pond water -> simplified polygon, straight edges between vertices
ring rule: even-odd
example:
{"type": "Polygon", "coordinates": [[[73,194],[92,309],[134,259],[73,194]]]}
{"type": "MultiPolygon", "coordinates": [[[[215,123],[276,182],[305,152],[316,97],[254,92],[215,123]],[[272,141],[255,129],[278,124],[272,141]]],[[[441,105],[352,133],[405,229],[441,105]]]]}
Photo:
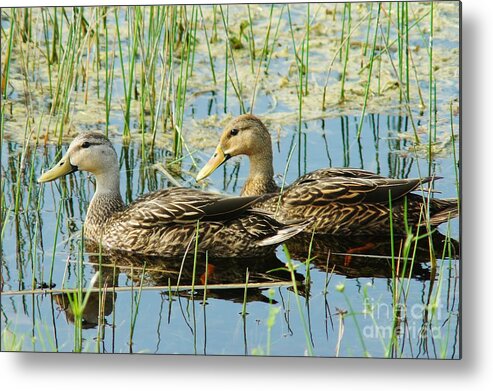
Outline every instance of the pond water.
{"type": "MultiPolygon", "coordinates": [[[[285,267],[287,259],[281,247],[274,258],[267,261],[248,260],[208,261],[216,266],[207,283],[225,286],[206,290],[206,302],[202,288],[191,295],[193,263],[188,259],[183,266],[180,292],[169,291],[167,287],[175,286],[183,260],[144,259],[116,254],[103,258],[102,274],[111,277],[112,285],[130,289],[114,292],[107,290],[104,309],[106,325],[98,328],[99,294],[92,297],[84,318],[84,351],[213,354],[247,354],[267,352],[267,332],[271,333],[270,355],[300,355],[307,353],[306,326],[315,355],[334,356],[340,332],[338,310],[353,311],[354,317],[346,315],[340,350],[340,356],[360,356],[367,351],[374,357],[385,354],[379,333],[388,340],[392,324],[393,290],[390,243],[379,243],[376,249],[355,254],[349,265],[345,265],[345,252],[360,246],[348,238],[322,242],[311,255],[317,257],[307,266],[303,263],[310,243],[309,239],[290,244],[297,280],[304,282],[309,270],[310,284],[303,287],[304,293],[294,293],[289,272],[271,271],[285,267]],[[248,269],[250,285],[246,298],[246,317],[242,316],[245,277],[248,269]],[[364,310],[369,300],[375,307],[376,324],[364,310]],[[131,345],[132,316],[139,300],[131,345]],[[268,320],[274,310],[278,311],[271,331],[268,320]],[[161,289],[138,292],[141,285],[145,287],[157,286],[161,289]],[[364,336],[364,345],[359,338],[358,329],[364,336]],[[344,293],[335,288],[344,283],[344,293]],[[301,302],[301,311],[297,307],[296,300],[301,302]]],[[[52,280],[56,288],[86,286],[99,268],[99,255],[82,255],[84,266],[79,265],[81,246],[80,229],[94,186],[89,176],[77,173],[61,185],[57,183],[34,189],[29,201],[32,207],[9,219],[11,223],[5,227],[3,277],[3,291],[29,290],[52,280]],[[56,247],[53,240],[59,229],[56,247]]],[[[439,258],[437,275],[432,278],[436,285],[431,288],[430,263],[425,251],[418,256],[410,277],[398,282],[408,287],[408,316],[397,356],[440,357],[443,350],[453,357],[458,357],[459,260],[439,258]],[[435,319],[427,323],[425,315],[430,298],[440,305],[435,319]],[[423,329],[434,334],[422,337],[423,329]]],[[[326,165],[330,158],[334,166],[343,166],[346,160],[352,166],[375,170],[385,175],[418,176],[417,167],[422,161],[398,158],[384,137],[374,139],[371,128],[365,129],[362,145],[367,147],[344,154],[342,147],[345,119],[325,121],[325,133],[319,120],[307,123],[306,148],[302,150],[300,165],[308,171],[326,165]]],[[[2,316],[9,329],[25,337],[23,349],[71,351],[74,331],[67,298],[61,299],[60,294],[2,295],[2,316]]],[[[129,202],[141,193],[171,185],[163,176],[142,166],[139,146],[120,147],[118,151],[121,161],[121,191],[129,202]]],[[[247,174],[247,161],[230,161],[211,177],[211,182],[227,193],[238,193],[247,174]]],[[[1,149],[7,189],[15,188],[22,145],[7,141],[1,149]]],[[[455,188],[453,160],[442,159],[437,173],[445,178],[435,184],[443,196],[453,196],[455,188]]],[[[50,162],[56,160],[56,147],[31,152],[25,169],[38,173],[50,162]]],[[[284,138],[275,149],[275,170],[282,173],[293,135],[284,138]]],[[[451,221],[450,226],[439,227],[442,232],[458,238],[458,221],[451,221]]],[[[201,286],[206,262],[202,259],[197,266],[195,284],[201,286]]],[[[387,133],[386,125],[394,118],[376,117],[382,135],[387,133]]],[[[298,176],[293,168],[286,179],[288,183],[298,176]]],[[[165,151],[156,151],[157,160],[164,159],[165,151]]],[[[292,158],[292,167],[298,166],[297,157],[292,158]]],[[[28,183],[21,183],[22,188],[28,188],[28,183]]]]}
{"type": "MultiPolygon", "coordinates": [[[[73,134],[87,129],[104,131],[104,101],[84,112],[85,105],[76,99],[70,130],[60,147],[24,136],[24,121],[18,114],[4,115],[1,151],[2,179],[2,255],[1,308],[2,350],[124,353],[261,355],[302,356],[460,358],[460,299],[459,218],[441,225],[433,238],[436,259],[431,259],[428,238],[419,241],[413,262],[399,258],[402,241],[385,238],[314,238],[299,235],[266,259],[197,259],[162,259],[86,248],[80,232],[94,188],[94,179],[86,173],[76,173],[68,178],[41,186],[34,180],[65,152],[73,134]],[[88,298],[81,324],[77,324],[71,292],[90,285],[97,274],[100,291],[74,300],[88,298]]],[[[307,97],[301,121],[297,122],[296,97],[284,99],[281,88],[275,95],[270,88],[288,75],[281,43],[279,56],[272,59],[270,82],[264,82],[255,103],[255,113],[264,119],[273,137],[275,180],[289,184],[301,175],[321,167],[356,167],[399,179],[432,175],[442,177],[433,184],[436,198],[458,197],[457,158],[459,144],[450,131],[459,132],[459,118],[456,107],[459,94],[458,79],[437,78],[436,108],[439,118],[435,153],[431,161],[421,147],[428,144],[428,109],[422,110],[414,93],[410,112],[390,96],[385,107],[377,97],[363,117],[361,139],[357,138],[362,96],[349,92],[347,105],[331,103],[330,114],[309,107],[318,90],[307,97]],[[415,145],[413,122],[423,143],[415,145]]],[[[183,126],[187,149],[176,169],[176,162],[165,167],[167,176],[157,166],[175,161],[169,135],[163,135],[152,151],[142,146],[138,113],[132,112],[132,141],[122,142],[123,122],[120,107],[115,103],[109,133],[119,156],[122,198],[129,203],[145,192],[181,185],[238,195],[248,174],[247,158],[232,158],[201,185],[192,178],[209,157],[229,116],[225,114],[224,95],[220,86],[209,91],[200,90],[198,76],[191,78],[183,126]]],[[[458,49],[455,22],[458,10],[446,2],[437,12],[437,53],[458,49]]],[[[328,55],[318,49],[314,32],[312,78],[324,79],[328,55]]],[[[208,54],[202,40],[193,71],[198,75],[209,74],[208,54]]],[[[23,101],[15,80],[23,77],[14,73],[11,94],[6,102],[16,109],[23,101]]],[[[248,51],[239,49],[236,60],[241,76],[249,66],[248,51]]],[[[241,112],[234,91],[230,91],[227,112],[235,116],[241,112]]],[[[34,135],[45,132],[46,120],[40,117],[29,127],[34,135]]],[[[303,26],[306,7],[292,9],[293,22],[303,26]]],[[[284,14],[279,41],[285,46],[291,39],[284,14]]],[[[333,15],[312,11],[314,29],[333,15]]],[[[339,67],[329,78],[332,92],[339,90],[339,67]]],[[[411,45],[423,45],[425,27],[410,39],[411,45]]],[[[343,5],[335,9],[334,30],[342,23],[343,5]]],[[[117,73],[113,100],[123,98],[117,73]]],[[[268,16],[255,9],[261,27],[268,16]]],[[[362,7],[352,11],[362,17],[369,9],[362,7]]],[[[364,37],[367,24],[363,24],[355,37],[364,37]]],[[[206,23],[211,23],[210,8],[204,8],[206,23]]],[[[221,60],[217,59],[217,73],[224,72],[221,60]]],[[[2,15],[2,25],[6,30],[10,21],[2,15]]],[[[361,56],[361,47],[353,49],[361,56]]],[[[245,82],[245,95],[250,91],[245,82]]]]}

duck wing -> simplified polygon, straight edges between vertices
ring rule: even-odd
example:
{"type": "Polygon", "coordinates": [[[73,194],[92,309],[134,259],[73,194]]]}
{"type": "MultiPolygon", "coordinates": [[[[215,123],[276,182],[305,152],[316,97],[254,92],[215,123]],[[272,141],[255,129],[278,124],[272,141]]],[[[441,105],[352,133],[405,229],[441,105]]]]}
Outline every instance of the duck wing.
{"type": "Polygon", "coordinates": [[[132,227],[148,228],[168,224],[183,224],[192,223],[198,220],[207,221],[226,221],[244,214],[260,197],[256,196],[248,197],[227,197],[217,194],[184,188],[171,188],[149,193],[138,198],[119,214],[118,219],[132,227]]]}
{"type": "Polygon", "coordinates": [[[373,172],[361,169],[349,168],[322,168],[311,172],[304,175],[298,178],[291,186],[295,186],[295,185],[309,181],[330,179],[335,177],[354,178],[371,178],[375,179],[380,178],[386,178],[373,172]]]}
{"type": "Polygon", "coordinates": [[[283,202],[295,206],[307,205],[322,206],[330,202],[334,202],[351,205],[364,203],[381,204],[388,204],[389,200],[389,191],[392,200],[396,200],[404,196],[415,189],[420,185],[431,181],[431,177],[420,179],[394,179],[381,177],[373,178],[353,178],[346,176],[344,177],[330,177],[316,180],[316,179],[305,180],[289,187],[282,196],[283,202]]]}

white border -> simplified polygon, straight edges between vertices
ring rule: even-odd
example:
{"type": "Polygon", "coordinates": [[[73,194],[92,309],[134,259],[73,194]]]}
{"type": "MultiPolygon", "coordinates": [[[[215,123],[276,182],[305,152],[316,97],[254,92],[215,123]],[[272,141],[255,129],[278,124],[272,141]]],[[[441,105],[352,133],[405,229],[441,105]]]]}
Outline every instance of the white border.
{"type": "MultiPolygon", "coordinates": [[[[54,390],[60,389],[85,390],[92,388],[117,390],[178,387],[202,389],[244,388],[261,390],[288,385],[290,389],[316,390],[320,387],[331,389],[389,390],[422,389],[470,390],[492,384],[492,298],[491,288],[493,279],[490,239],[493,203],[489,183],[493,183],[491,171],[493,151],[492,128],[493,54],[491,40],[493,36],[492,1],[463,0],[463,39],[462,43],[463,67],[462,94],[463,104],[462,154],[463,196],[462,214],[463,234],[463,340],[462,361],[393,360],[290,358],[262,358],[163,356],[133,356],[125,355],[111,356],[55,354],[0,353],[0,383],[3,390],[18,390],[29,389],[54,390]]],[[[44,5],[160,4],[164,1],[64,1],[47,1],[44,5]]],[[[2,7],[17,6],[40,6],[39,2],[29,1],[2,0],[2,7]]]]}

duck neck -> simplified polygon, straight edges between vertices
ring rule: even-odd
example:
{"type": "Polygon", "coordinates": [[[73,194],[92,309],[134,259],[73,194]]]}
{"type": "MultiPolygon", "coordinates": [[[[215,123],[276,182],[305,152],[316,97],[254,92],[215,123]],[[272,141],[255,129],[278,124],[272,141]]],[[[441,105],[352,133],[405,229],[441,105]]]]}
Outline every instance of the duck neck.
{"type": "Polygon", "coordinates": [[[243,196],[262,195],[268,193],[277,192],[278,188],[274,180],[274,173],[272,159],[272,149],[269,145],[269,148],[265,148],[261,153],[254,154],[249,156],[250,168],[249,176],[242,190],[241,195],[243,196]]]}
{"type": "Polygon", "coordinates": [[[85,236],[92,239],[99,239],[103,231],[105,224],[113,214],[124,209],[124,204],[120,192],[120,183],[117,163],[114,168],[100,173],[95,173],[96,181],[96,190],[89,207],[85,222],[85,236]]]}

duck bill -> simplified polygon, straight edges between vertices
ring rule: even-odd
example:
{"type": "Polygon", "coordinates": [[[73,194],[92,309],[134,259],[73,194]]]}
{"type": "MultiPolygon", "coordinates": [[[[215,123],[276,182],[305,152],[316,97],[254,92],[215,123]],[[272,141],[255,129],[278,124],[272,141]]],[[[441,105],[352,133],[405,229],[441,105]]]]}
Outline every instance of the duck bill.
{"type": "Polygon", "coordinates": [[[74,172],[78,170],[78,167],[71,164],[69,159],[66,154],[53,168],[46,172],[41,175],[38,179],[38,183],[43,183],[51,181],[74,172]]]}
{"type": "Polygon", "coordinates": [[[204,179],[210,175],[221,165],[230,158],[230,155],[224,154],[224,153],[220,145],[218,145],[213,155],[203,168],[201,169],[196,178],[196,182],[204,179]]]}

